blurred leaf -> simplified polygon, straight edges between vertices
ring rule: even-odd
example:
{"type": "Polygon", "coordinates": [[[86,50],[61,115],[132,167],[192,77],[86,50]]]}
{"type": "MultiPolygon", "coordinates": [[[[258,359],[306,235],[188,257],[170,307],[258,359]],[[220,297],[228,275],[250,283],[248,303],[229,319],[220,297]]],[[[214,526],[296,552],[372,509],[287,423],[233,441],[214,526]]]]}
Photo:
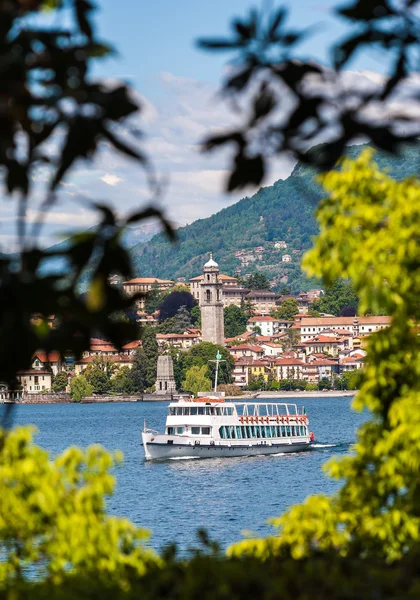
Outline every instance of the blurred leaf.
{"type": "Polygon", "coordinates": [[[340,15],[355,21],[364,22],[378,19],[391,16],[396,16],[396,13],[387,0],[356,0],[353,5],[337,9],[336,12],[340,15]]]}
{"type": "Polygon", "coordinates": [[[228,181],[227,190],[231,191],[242,188],[249,184],[254,185],[259,185],[263,179],[264,173],[264,162],[262,156],[258,155],[254,157],[248,157],[240,153],[235,158],[235,166],[228,181]]]}

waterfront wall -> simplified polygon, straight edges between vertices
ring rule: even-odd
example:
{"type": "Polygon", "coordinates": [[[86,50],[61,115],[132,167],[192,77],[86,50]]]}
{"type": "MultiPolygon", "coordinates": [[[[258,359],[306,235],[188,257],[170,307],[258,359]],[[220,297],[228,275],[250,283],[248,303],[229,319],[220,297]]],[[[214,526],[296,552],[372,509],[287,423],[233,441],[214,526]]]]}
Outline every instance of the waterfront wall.
{"type": "MultiPolygon", "coordinates": [[[[134,395],[123,395],[119,396],[113,395],[97,395],[85,397],[81,402],[82,404],[93,403],[129,402],[152,401],[171,401],[171,395],[163,395],[157,396],[153,394],[136,394],[134,395]]],[[[69,393],[61,393],[59,394],[25,394],[22,401],[23,404],[47,404],[68,403],[72,403],[69,393]]]]}

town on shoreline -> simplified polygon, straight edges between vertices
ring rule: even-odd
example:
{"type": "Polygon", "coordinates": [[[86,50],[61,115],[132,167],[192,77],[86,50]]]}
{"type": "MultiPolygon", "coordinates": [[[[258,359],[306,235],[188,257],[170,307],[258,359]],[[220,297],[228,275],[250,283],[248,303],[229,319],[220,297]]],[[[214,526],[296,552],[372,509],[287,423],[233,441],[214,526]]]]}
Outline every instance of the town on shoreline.
{"type": "MultiPolygon", "coordinates": [[[[26,403],[53,403],[73,401],[98,402],[167,399],[180,392],[210,391],[215,385],[214,359],[218,352],[221,367],[218,390],[227,397],[254,398],[259,396],[278,398],[323,396],[328,393],[337,396],[352,396],[365,360],[368,335],[389,326],[390,318],[386,316],[338,316],[316,310],[322,306],[323,290],[315,289],[299,294],[277,294],[269,289],[261,274],[251,275],[247,281],[251,288],[256,281],[261,289],[251,291],[236,278],[222,274],[211,255],[203,268],[203,273],[186,283],[154,278],[138,278],[124,282],[115,281],[125,296],[137,295],[131,316],[143,327],[139,339],[128,341],[120,350],[104,339],[92,338],[88,349],[80,357],[64,356],[57,351],[46,352],[42,349],[36,352],[28,369],[19,373],[20,388],[11,392],[4,385],[0,391],[0,401],[22,401],[26,403]]],[[[34,314],[34,324],[45,318],[34,314]]],[[[54,328],[54,317],[49,317],[49,325],[54,328]]]]}

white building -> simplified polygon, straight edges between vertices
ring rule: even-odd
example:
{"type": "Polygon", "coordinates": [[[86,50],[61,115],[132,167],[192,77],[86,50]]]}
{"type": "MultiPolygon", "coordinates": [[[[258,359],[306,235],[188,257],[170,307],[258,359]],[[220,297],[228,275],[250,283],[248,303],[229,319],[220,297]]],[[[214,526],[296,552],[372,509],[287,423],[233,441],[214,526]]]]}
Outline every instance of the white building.
{"type": "Polygon", "coordinates": [[[252,317],[248,320],[247,329],[250,332],[254,331],[254,327],[259,327],[261,331],[261,336],[271,336],[275,335],[291,326],[294,322],[283,320],[278,319],[268,316],[261,315],[252,317]]]}
{"type": "Polygon", "coordinates": [[[291,262],[292,260],[292,259],[291,255],[287,254],[286,254],[282,256],[282,262],[291,262]]]}

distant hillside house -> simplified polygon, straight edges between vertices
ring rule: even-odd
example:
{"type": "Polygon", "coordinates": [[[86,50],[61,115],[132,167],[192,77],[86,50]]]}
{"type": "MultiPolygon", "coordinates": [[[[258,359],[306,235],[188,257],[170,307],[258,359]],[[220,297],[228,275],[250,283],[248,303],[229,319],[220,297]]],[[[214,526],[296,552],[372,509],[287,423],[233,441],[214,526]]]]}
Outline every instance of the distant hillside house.
{"type": "MultiPolygon", "coordinates": [[[[204,274],[202,274],[189,280],[191,293],[196,300],[200,303],[201,300],[200,295],[200,285],[204,279],[204,274]]],[[[223,288],[232,287],[238,287],[238,279],[224,274],[218,274],[218,280],[223,284],[223,288]]]]}
{"type": "MultiPolygon", "coordinates": [[[[141,293],[145,294],[153,289],[160,291],[166,291],[171,289],[175,284],[175,282],[171,280],[162,279],[150,277],[146,277],[142,278],[136,278],[122,283],[122,290],[127,296],[131,296],[137,293],[141,293]]],[[[143,297],[136,301],[137,308],[143,311],[145,304],[145,298],[143,297]]]]}
{"type": "Polygon", "coordinates": [[[291,262],[292,260],[292,259],[291,255],[287,254],[286,254],[282,256],[282,262],[291,262]]]}

